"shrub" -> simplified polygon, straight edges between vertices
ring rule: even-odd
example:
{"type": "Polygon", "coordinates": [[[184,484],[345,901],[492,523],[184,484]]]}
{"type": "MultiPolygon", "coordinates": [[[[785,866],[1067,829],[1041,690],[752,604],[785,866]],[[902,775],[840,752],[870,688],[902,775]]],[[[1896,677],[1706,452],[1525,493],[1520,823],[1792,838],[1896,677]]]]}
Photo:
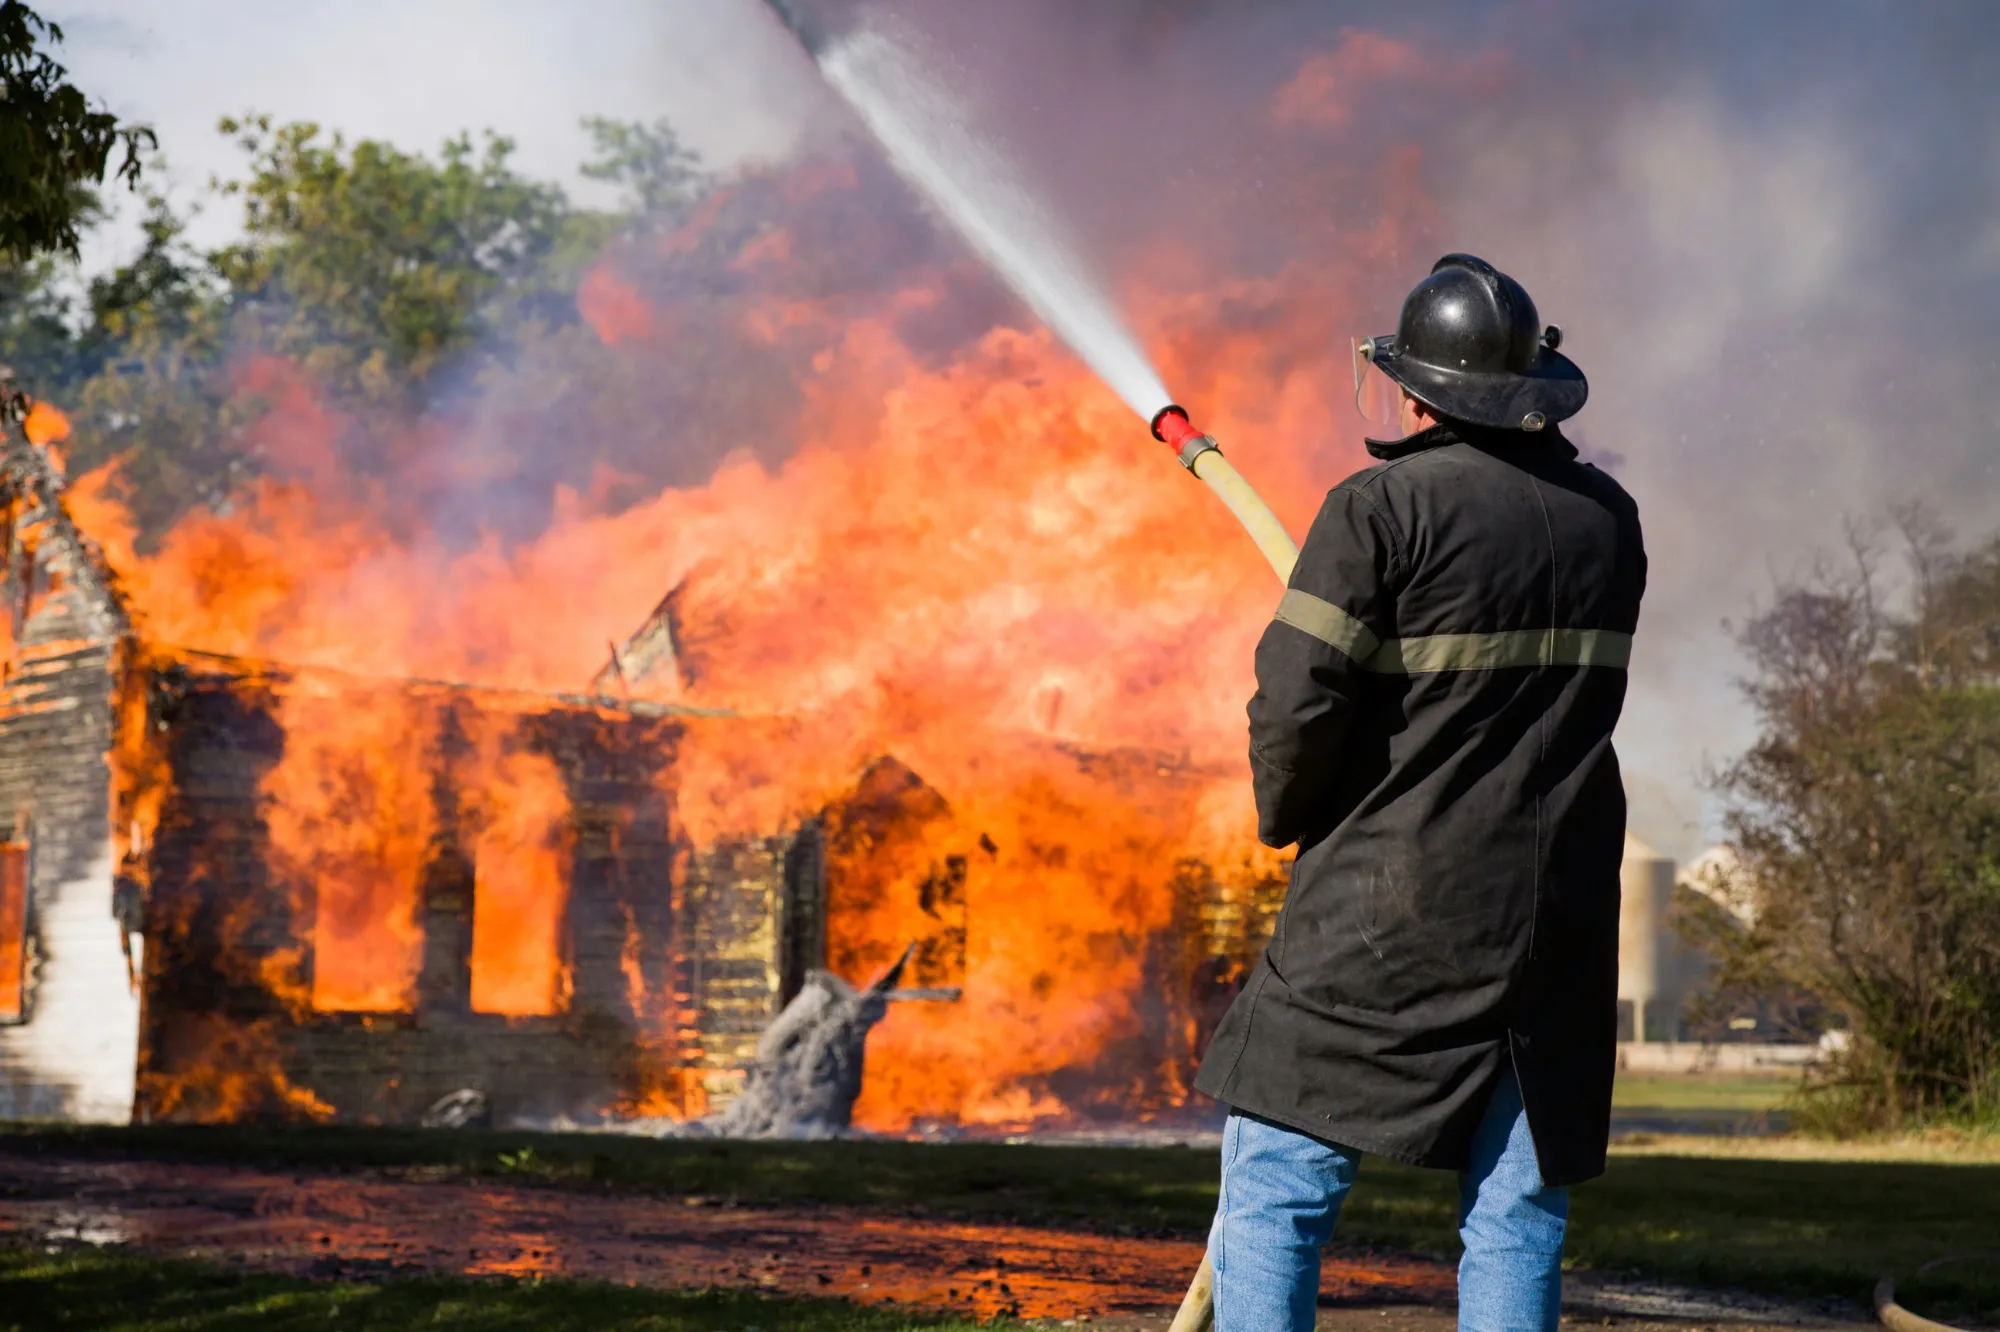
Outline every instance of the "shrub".
{"type": "Polygon", "coordinates": [[[1848,566],[1781,589],[1771,609],[1753,620],[1741,636],[1753,669],[1744,687],[1760,719],[1761,736],[1719,779],[1740,871],[1723,890],[1743,927],[1707,931],[1723,985],[1804,990],[1822,1001],[1848,1033],[1796,1106],[1801,1126],[1841,1132],[1943,1122],[1985,1124],[2000,1119],[2000,629],[2000,541],[1960,554],[1921,512],[1899,514],[1911,574],[1901,610],[1887,609],[1871,542],[1856,536],[1848,566]]]}

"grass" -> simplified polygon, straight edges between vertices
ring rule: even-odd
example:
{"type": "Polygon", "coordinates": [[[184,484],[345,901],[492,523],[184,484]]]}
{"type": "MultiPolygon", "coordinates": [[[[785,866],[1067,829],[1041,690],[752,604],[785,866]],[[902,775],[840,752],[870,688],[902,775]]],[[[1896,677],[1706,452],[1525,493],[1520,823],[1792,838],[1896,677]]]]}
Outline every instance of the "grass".
{"type": "Polygon", "coordinates": [[[1798,1087],[1798,1078],[1782,1076],[1620,1074],[1614,1085],[1613,1107],[1622,1110],[1644,1110],[1668,1113],[1693,1111],[1755,1113],[1777,1110],[1798,1087]]]}
{"type": "MultiPolygon", "coordinates": [[[[1900,1298],[1913,1307],[2000,1316],[2000,1164],[1697,1157],[1633,1152],[1614,1155],[1605,1176],[1573,1191],[1568,1256],[1578,1266],[1763,1291],[1863,1299],[1879,1275],[1896,1275],[1900,1298]]],[[[1455,1218],[1455,1192],[1448,1176],[1370,1161],[1342,1220],[1342,1232],[1385,1245],[1443,1249],[1455,1218]]]]}
{"type": "MultiPolygon", "coordinates": [[[[1129,1233],[1202,1234],[1213,1208],[1216,1162],[1213,1151],[1172,1148],[1038,1147],[997,1144],[656,1142],[603,1136],[362,1129],[213,1129],[176,1127],[14,1129],[10,1149],[226,1161],[289,1169],[374,1169],[421,1177],[481,1177],[771,1204],[835,1203],[966,1218],[1058,1224],[1129,1233]]],[[[1762,1155],[1684,1155],[1684,1148],[1631,1143],[1614,1154],[1607,1176],[1574,1192],[1569,1254],[1578,1265],[1767,1291],[1862,1299],[1877,1276],[1891,1272],[1912,1306],[2000,1316],[2000,1153],[1977,1146],[1955,1157],[1938,1142],[1871,1160],[1836,1143],[1821,1151],[1784,1139],[1737,1146],[1762,1155]]],[[[1455,1181],[1447,1174],[1369,1161],[1341,1219],[1341,1238],[1444,1254],[1455,1251],[1455,1181]]]]}
{"type": "Polygon", "coordinates": [[[1894,1136],[1882,1135],[1838,1140],[1798,1135],[1748,1136],[1712,1136],[1673,1134],[1629,1134],[1613,1141],[1613,1155],[1632,1155],[1832,1162],[1924,1162],[1942,1165],[2000,1165],[2000,1133],[1935,1129],[1894,1136]]]}
{"type": "Polygon", "coordinates": [[[67,1251],[55,1254],[0,1250],[0,1332],[52,1332],[64,1328],[112,1332],[302,1332],[326,1329],[431,1329],[435,1332],[732,1332],[796,1328],[797,1332],[900,1332],[930,1329],[965,1332],[991,1324],[827,1301],[770,1299],[739,1292],[669,1293],[587,1283],[404,1278],[380,1283],[341,1283],[241,1274],[206,1265],[101,1252],[67,1251]]]}

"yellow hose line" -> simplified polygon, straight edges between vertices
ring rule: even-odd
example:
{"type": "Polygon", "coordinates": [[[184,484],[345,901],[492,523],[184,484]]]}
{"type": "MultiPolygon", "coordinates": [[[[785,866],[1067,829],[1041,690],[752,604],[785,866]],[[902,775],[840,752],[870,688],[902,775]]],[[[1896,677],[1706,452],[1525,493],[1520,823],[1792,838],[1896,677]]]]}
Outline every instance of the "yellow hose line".
{"type": "Polygon", "coordinates": [[[1958,1332],[1953,1327],[1913,1314],[1895,1301],[1893,1280],[1885,1276],[1878,1282],[1873,1295],[1873,1305],[1879,1321],[1892,1332],[1958,1332]]]}
{"type": "Polygon", "coordinates": [[[1212,1270],[1209,1257],[1205,1254],[1198,1267],[1197,1272],[1169,1328],[1169,1332],[1211,1332],[1214,1320],[1212,1293],[1212,1270]]]}
{"type": "MultiPolygon", "coordinates": [[[[1266,503],[1218,449],[1209,448],[1194,458],[1191,471],[1219,497],[1241,524],[1278,575],[1280,582],[1287,585],[1298,557],[1297,545],[1266,503]]],[[[1168,1332],[1209,1332],[1213,1327],[1212,1268],[1205,1253],[1168,1332]]]]}
{"type": "Polygon", "coordinates": [[[1277,574],[1281,583],[1288,583],[1297,559],[1297,548],[1286,530],[1269,507],[1218,449],[1207,449],[1195,459],[1192,466],[1193,473],[1220,498],[1245,529],[1277,574]]]}

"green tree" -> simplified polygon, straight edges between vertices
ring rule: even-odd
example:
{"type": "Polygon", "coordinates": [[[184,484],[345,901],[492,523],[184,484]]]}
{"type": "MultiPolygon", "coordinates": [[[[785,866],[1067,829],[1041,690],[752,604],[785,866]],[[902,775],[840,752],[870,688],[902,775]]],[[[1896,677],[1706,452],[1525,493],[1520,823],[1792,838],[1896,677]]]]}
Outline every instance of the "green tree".
{"type": "Polygon", "coordinates": [[[61,44],[63,32],[19,0],[0,0],[0,258],[23,261],[51,249],[75,256],[80,226],[87,218],[91,187],[102,182],[114,149],[122,144],[125,153],[116,175],[134,184],[140,176],[143,150],[154,145],[153,133],[144,127],[123,126],[107,111],[92,108],[85,94],[66,81],[66,71],[42,46],[61,44]]]}
{"type": "Polygon", "coordinates": [[[53,396],[72,379],[76,363],[75,303],[61,284],[57,262],[47,254],[27,261],[0,262],[0,384],[10,381],[41,397],[53,396]]]}
{"type": "Polygon", "coordinates": [[[488,133],[477,150],[468,135],[447,141],[437,162],[376,141],[348,142],[308,122],[274,127],[268,116],[221,122],[251,157],[249,178],[221,187],[244,202],[247,238],[215,255],[216,270],[228,285],[243,342],[295,358],[338,392],[377,402],[410,402],[440,368],[494,334],[497,317],[512,304],[534,294],[569,235],[571,211],[560,188],[524,178],[510,169],[511,141],[488,133]]]}
{"type": "Polygon", "coordinates": [[[206,257],[186,244],[186,221],[162,198],[150,195],[143,227],[144,244],[134,260],[93,279],[88,288],[88,321],[75,340],[74,361],[89,375],[73,391],[77,433],[71,442],[72,465],[79,472],[113,460],[119,463],[118,491],[149,542],[192,506],[220,506],[253,465],[241,442],[243,429],[254,416],[257,406],[234,395],[227,371],[228,296],[206,257]]]}
{"type": "Polygon", "coordinates": [[[55,381],[67,367],[69,304],[58,292],[49,251],[75,258],[81,231],[97,215],[95,186],[102,182],[116,147],[125,150],[116,176],[134,185],[140,177],[143,151],[155,145],[153,133],[144,127],[122,126],[110,112],[93,108],[85,94],[67,81],[66,71],[46,49],[63,42],[62,31],[19,0],[0,0],[0,422],[18,416],[24,403],[13,382],[55,381]]]}
{"type": "Polygon", "coordinates": [[[1909,553],[1909,605],[1888,609],[1871,545],[1857,540],[1851,566],[1786,589],[1742,634],[1753,670],[1745,688],[1761,722],[1761,737],[1720,779],[1744,873],[1718,885],[1748,927],[1710,929],[1704,941],[1722,957],[1722,985],[1806,990],[1845,1020],[1849,1039],[1808,1108],[1834,1127],[1887,1127],[1935,1118],[2000,1122],[2000,541],[1960,554],[1921,513],[1904,513],[1899,522],[1909,553]]]}
{"type": "MultiPolygon", "coordinates": [[[[23,297],[0,315],[0,354],[33,365],[40,390],[69,409],[78,431],[68,447],[77,470],[116,460],[119,486],[147,545],[191,507],[219,505],[270,462],[256,453],[260,412],[237,371],[247,356],[274,354],[304,367],[322,387],[349,432],[334,444],[349,468],[376,473],[396,470],[395,449],[421,445],[422,433],[402,428],[432,408],[481,412],[481,442],[497,472],[582,485],[602,456],[582,449],[549,459],[545,441],[617,386],[645,407],[631,431],[605,431],[600,450],[632,449],[647,464],[644,427],[710,381],[722,392],[741,376],[712,374],[712,364],[737,354],[735,341],[686,353],[670,369],[617,354],[580,323],[575,292],[582,273],[625,233],[654,229],[682,216],[710,183],[668,126],[589,121],[596,150],[587,173],[623,186],[625,212],[577,210],[558,187],[519,175],[507,139],[458,135],[431,156],[255,115],[220,123],[247,156],[241,178],[209,187],[243,209],[243,239],[213,254],[198,253],[185,241],[186,218],[161,198],[148,196],[143,249],[133,261],[92,280],[80,300],[49,264],[16,274],[23,297]]],[[[630,237],[620,251],[635,264],[659,248],[630,237]]],[[[701,317],[725,330],[733,326],[733,307],[701,317]]],[[[648,270],[647,285],[688,285],[648,270]]]]}
{"type": "Polygon", "coordinates": [[[623,187],[622,206],[644,225],[665,229],[677,225],[712,183],[695,153],[684,146],[670,122],[662,118],[649,124],[590,117],[581,122],[592,138],[596,156],[580,170],[585,177],[623,187]]]}
{"type": "Polygon", "coordinates": [[[145,242],[137,259],[79,285],[73,261],[46,254],[24,263],[0,264],[0,365],[9,366],[17,382],[32,395],[67,403],[84,385],[122,355],[122,344],[142,327],[158,331],[186,330],[199,306],[215,295],[206,260],[180,243],[185,224],[160,196],[148,195],[141,230],[145,242]]]}

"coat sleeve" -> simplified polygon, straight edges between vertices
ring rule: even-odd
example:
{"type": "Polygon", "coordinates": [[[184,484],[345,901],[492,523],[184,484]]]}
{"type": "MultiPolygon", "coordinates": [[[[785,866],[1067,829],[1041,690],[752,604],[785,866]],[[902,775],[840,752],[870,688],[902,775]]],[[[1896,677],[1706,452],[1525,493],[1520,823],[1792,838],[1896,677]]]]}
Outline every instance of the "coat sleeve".
{"type": "Polygon", "coordinates": [[[1362,664],[1393,630],[1393,583],[1400,562],[1390,527],[1367,496],[1345,485],[1332,491],[1311,527],[1277,614],[1262,636],[1256,654],[1257,691],[1249,705],[1250,758],[1261,842],[1274,847],[1289,846],[1310,830],[1329,805],[1343,747],[1366,680],[1362,664]]]}

